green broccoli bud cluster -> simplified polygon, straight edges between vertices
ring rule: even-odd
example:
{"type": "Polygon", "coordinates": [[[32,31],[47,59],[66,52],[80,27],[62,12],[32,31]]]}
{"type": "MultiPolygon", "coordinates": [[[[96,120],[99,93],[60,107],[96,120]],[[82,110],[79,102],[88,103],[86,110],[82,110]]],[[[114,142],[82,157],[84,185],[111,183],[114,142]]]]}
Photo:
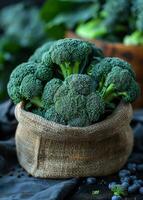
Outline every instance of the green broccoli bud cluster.
{"type": "Polygon", "coordinates": [[[74,74],[69,76],[61,83],[61,80],[55,79],[53,79],[49,82],[47,84],[44,89],[44,92],[42,98],[43,107],[47,109],[49,107],[45,114],[45,118],[51,121],[60,122],[58,123],[66,124],[70,126],[80,126],[78,127],[90,125],[95,122],[98,121],[104,112],[105,105],[103,100],[100,95],[96,90],[97,85],[92,77],[89,76],[84,74],[74,74]],[[58,120],[62,120],[62,122],[60,121],[58,120]]]}
{"type": "Polygon", "coordinates": [[[99,63],[94,66],[93,67],[91,71],[91,75],[95,77],[98,81],[99,85],[99,90],[103,97],[105,101],[109,103],[110,102],[117,98],[122,100],[126,102],[134,102],[140,94],[140,91],[139,86],[136,82],[136,79],[135,74],[130,64],[118,58],[112,58],[108,57],[103,59],[99,63]]]}
{"type": "Polygon", "coordinates": [[[21,64],[14,69],[10,77],[8,85],[8,92],[10,97],[13,101],[16,104],[22,101],[25,103],[25,109],[50,121],[64,125],[78,127],[88,126],[97,122],[103,119],[116,108],[117,104],[122,100],[126,103],[134,102],[140,94],[140,89],[137,83],[135,74],[130,64],[118,58],[104,57],[102,51],[92,44],[78,39],[64,39],[57,41],[47,43],[41,47],[29,58],[28,62],[21,64]]]}

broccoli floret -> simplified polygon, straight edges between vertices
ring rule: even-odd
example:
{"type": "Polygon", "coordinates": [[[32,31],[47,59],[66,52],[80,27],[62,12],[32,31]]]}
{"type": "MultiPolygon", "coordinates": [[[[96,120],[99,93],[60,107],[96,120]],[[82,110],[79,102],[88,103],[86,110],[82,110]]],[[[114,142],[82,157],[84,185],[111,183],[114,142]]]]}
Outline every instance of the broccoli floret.
{"type": "Polygon", "coordinates": [[[74,118],[79,115],[81,110],[84,108],[86,101],[85,97],[81,95],[78,95],[71,91],[67,96],[64,96],[59,100],[55,102],[55,109],[57,112],[58,113],[62,115],[66,120],[70,120],[70,119],[74,118]]]}
{"type": "Polygon", "coordinates": [[[91,77],[87,75],[75,74],[66,78],[64,82],[58,79],[53,79],[46,84],[44,89],[43,92],[41,100],[41,105],[39,104],[42,108],[42,109],[46,109],[46,111],[44,117],[49,120],[58,123],[65,124],[71,126],[87,126],[99,120],[99,119],[104,112],[104,108],[105,106],[103,100],[101,100],[100,96],[97,92],[96,89],[97,85],[92,77],[91,77]],[[91,105],[95,107],[91,109],[91,105]],[[86,86],[87,84],[87,89],[85,90],[86,86]]]}
{"type": "Polygon", "coordinates": [[[35,72],[35,76],[42,81],[48,81],[52,79],[53,75],[53,70],[52,66],[50,66],[39,63],[39,65],[36,70],[35,72]]]}
{"type": "Polygon", "coordinates": [[[42,93],[43,87],[42,82],[32,75],[34,74],[30,74],[26,76],[25,76],[22,81],[19,88],[19,93],[20,91],[21,96],[27,100],[31,100],[33,97],[40,96],[42,93]]]}
{"type": "Polygon", "coordinates": [[[46,63],[42,61],[43,56],[45,53],[46,51],[47,53],[54,42],[48,42],[42,46],[35,51],[33,55],[29,58],[29,62],[34,62],[39,64],[36,70],[35,74],[37,78],[43,81],[49,81],[53,76],[53,69],[54,67],[50,56],[48,53],[48,60],[46,60],[46,63]]]}
{"type": "MultiPolygon", "coordinates": [[[[128,70],[120,68],[121,67],[114,67],[109,73],[106,78],[104,84],[104,86],[101,92],[105,101],[110,101],[115,98],[118,97],[123,98],[124,100],[124,96],[129,95],[128,92],[128,88],[129,88],[132,83],[136,83],[135,82],[130,73],[128,70]]],[[[130,100],[129,102],[131,102],[130,100]]]]}
{"type": "Polygon", "coordinates": [[[68,120],[68,125],[78,126],[80,123],[80,126],[84,126],[89,125],[96,121],[98,121],[101,116],[104,112],[104,102],[99,95],[96,90],[96,86],[94,80],[91,76],[79,74],[79,75],[76,74],[68,76],[63,83],[63,85],[59,87],[59,88],[55,94],[54,98],[55,108],[56,112],[62,116],[67,122],[68,120]],[[88,89],[85,89],[86,85],[88,89]],[[63,91],[67,91],[64,94],[63,91]],[[89,106],[91,102],[92,106],[89,106]]]}
{"type": "Polygon", "coordinates": [[[36,50],[33,55],[29,58],[29,62],[33,62],[40,63],[42,62],[42,57],[44,53],[49,51],[50,47],[52,46],[54,42],[52,41],[50,41],[46,43],[37,49],[36,50]]]}
{"type": "Polygon", "coordinates": [[[60,98],[67,95],[69,91],[69,85],[68,85],[63,82],[63,83],[59,88],[55,94],[54,97],[54,102],[58,101],[60,98]]]}
{"type": "Polygon", "coordinates": [[[90,121],[89,121],[87,113],[84,111],[79,115],[79,117],[74,118],[68,121],[68,125],[74,127],[81,127],[88,126],[90,123],[90,121]]]}
{"type": "Polygon", "coordinates": [[[105,110],[105,104],[103,99],[102,98],[100,93],[96,92],[94,93],[92,93],[87,96],[86,108],[89,120],[93,123],[98,121],[103,114],[104,114],[105,110]]]}
{"type": "Polygon", "coordinates": [[[59,79],[53,78],[55,79],[53,79],[46,84],[43,91],[42,97],[41,101],[42,100],[43,107],[47,109],[54,103],[54,99],[53,99],[55,94],[58,89],[62,84],[62,81],[59,79]]]}
{"type": "Polygon", "coordinates": [[[105,79],[107,75],[112,69],[112,68],[116,67],[120,67],[120,68],[128,70],[133,78],[135,78],[135,72],[133,70],[131,65],[125,61],[119,58],[113,57],[114,58],[109,57],[105,57],[107,58],[104,58],[98,63],[94,65],[91,71],[91,75],[92,75],[98,79],[98,80],[105,79]]]}
{"type": "Polygon", "coordinates": [[[53,105],[52,107],[51,107],[47,110],[46,111],[44,116],[45,118],[46,119],[50,121],[51,121],[61,124],[66,125],[66,122],[62,116],[57,113],[53,105]]]}
{"type": "Polygon", "coordinates": [[[133,102],[138,97],[139,93],[139,87],[138,85],[134,86],[136,83],[135,78],[135,74],[131,67],[131,65],[124,61],[118,58],[107,58],[109,57],[102,59],[101,62],[100,62],[93,67],[92,70],[91,74],[98,79],[99,83],[99,87],[98,89],[100,92],[102,96],[102,97],[106,103],[112,102],[115,98],[121,99],[127,102],[133,102]],[[133,92],[135,93],[133,96],[135,97],[132,97],[132,92],[133,93],[132,89],[133,87],[135,91],[133,92]]]}
{"type": "Polygon", "coordinates": [[[123,94],[123,100],[126,102],[131,102],[132,103],[133,102],[140,96],[141,92],[139,85],[137,82],[133,80],[130,84],[130,85],[126,93],[125,94],[124,96],[123,94]]]}
{"type": "Polygon", "coordinates": [[[31,62],[27,62],[23,63],[17,66],[12,72],[10,77],[10,81],[12,79],[14,79],[14,82],[18,83],[16,84],[20,84],[20,83],[26,75],[30,74],[34,74],[36,70],[37,66],[35,63],[31,62]]]}
{"type": "MultiPolygon", "coordinates": [[[[8,88],[8,93],[10,97],[13,101],[16,104],[20,102],[22,99],[23,101],[23,96],[20,92],[20,86],[22,81],[26,76],[30,74],[34,74],[36,70],[36,66],[35,63],[31,63],[33,62],[29,63],[24,63],[16,67],[11,74],[10,79],[8,83],[7,90],[8,88]]],[[[28,88],[27,89],[28,91],[28,88]]]]}
{"type": "Polygon", "coordinates": [[[45,110],[44,109],[39,107],[40,108],[35,108],[31,110],[31,112],[42,117],[45,117],[45,110]]]}
{"type": "Polygon", "coordinates": [[[98,85],[96,79],[92,79],[91,77],[84,74],[83,75],[81,74],[75,74],[74,76],[70,76],[66,78],[65,83],[65,84],[69,86],[69,89],[71,89],[78,93],[79,94],[83,95],[87,95],[91,93],[91,92],[96,90],[98,85]]]}
{"type": "Polygon", "coordinates": [[[20,65],[16,68],[13,71],[10,77],[10,79],[7,87],[8,89],[8,93],[10,97],[16,104],[24,100],[30,100],[31,102],[31,99],[42,94],[42,92],[44,84],[42,81],[37,78],[35,74],[38,67],[40,67],[40,65],[32,62],[27,62],[29,63],[24,63],[20,65]]]}
{"type": "Polygon", "coordinates": [[[50,49],[51,54],[51,58],[53,62],[53,63],[57,64],[60,68],[64,77],[65,78],[70,75],[74,73],[76,74],[81,73],[83,72],[88,62],[89,56],[92,52],[92,46],[90,43],[82,41],[78,39],[63,39],[54,43],[50,49]]]}

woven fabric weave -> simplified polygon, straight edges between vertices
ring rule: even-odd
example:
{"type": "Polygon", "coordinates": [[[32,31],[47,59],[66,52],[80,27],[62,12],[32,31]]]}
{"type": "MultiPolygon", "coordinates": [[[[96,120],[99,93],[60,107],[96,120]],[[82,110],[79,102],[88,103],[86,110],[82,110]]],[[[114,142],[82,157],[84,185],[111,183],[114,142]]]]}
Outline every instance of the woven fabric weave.
{"type": "Polygon", "coordinates": [[[16,133],[16,142],[17,154],[19,162],[26,171],[35,177],[50,178],[64,178],[75,177],[98,176],[102,176],[111,174],[119,170],[124,165],[132,150],[133,142],[133,135],[130,127],[130,123],[132,115],[132,108],[130,104],[120,103],[113,113],[103,121],[87,127],[70,127],[62,125],[46,120],[39,116],[29,112],[26,112],[23,108],[23,103],[19,103],[16,107],[15,112],[16,117],[19,122],[16,133]]]}

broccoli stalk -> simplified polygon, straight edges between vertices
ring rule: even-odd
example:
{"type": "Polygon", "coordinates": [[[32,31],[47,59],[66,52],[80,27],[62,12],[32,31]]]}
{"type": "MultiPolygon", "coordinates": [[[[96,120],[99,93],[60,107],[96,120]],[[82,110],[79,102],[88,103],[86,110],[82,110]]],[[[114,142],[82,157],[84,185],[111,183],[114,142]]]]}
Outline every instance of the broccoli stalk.
{"type": "Polygon", "coordinates": [[[127,95],[128,97],[127,92],[117,92],[116,89],[116,85],[112,83],[108,86],[108,87],[103,89],[101,93],[102,93],[102,98],[103,96],[104,101],[109,103],[115,99],[115,98],[122,97],[127,97],[127,95]]]}
{"type": "Polygon", "coordinates": [[[65,78],[71,75],[72,74],[78,74],[80,69],[80,62],[78,61],[76,61],[74,65],[73,63],[71,67],[71,64],[68,62],[66,62],[63,64],[64,63],[60,64],[60,68],[64,77],[65,78]]]}

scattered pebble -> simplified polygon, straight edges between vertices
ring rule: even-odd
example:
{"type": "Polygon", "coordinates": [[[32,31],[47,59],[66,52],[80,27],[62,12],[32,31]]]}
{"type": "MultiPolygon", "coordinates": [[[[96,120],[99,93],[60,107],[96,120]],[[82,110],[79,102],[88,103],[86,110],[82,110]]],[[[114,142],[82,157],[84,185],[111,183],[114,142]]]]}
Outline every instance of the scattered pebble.
{"type": "Polygon", "coordinates": [[[134,181],[136,182],[137,181],[142,187],[143,185],[143,180],[139,179],[134,181]]]}
{"type": "Polygon", "coordinates": [[[114,196],[116,195],[112,196],[112,200],[122,200],[121,196],[114,196]]]}
{"type": "Polygon", "coordinates": [[[124,190],[127,190],[129,186],[129,183],[127,182],[123,182],[121,185],[124,190]]]}
{"type": "Polygon", "coordinates": [[[119,177],[126,177],[131,175],[131,172],[129,170],[123,169],[124,170],[120,170],[119,173],[119,177]]]}
{"type": "Polygon", "coordinates": [[[88,177],[86,180],[86,184],[91,185],[93,185],[97,183],[97,179],[94,177],[88,177]]]}
{"type": "Polygon", "coordinates": [[[137,167],[136,163],[128,163],[127,167],[129,171],[130,170],[132,173],[136,172],[137,167]]]}
{"type": "Polygon", "coordinates": [[[131,178],[129,177],[121,177],[120,182],[121,180],[121,183],[125,182],[130,183],[131,182],[131,178]]]}
{"type": "Polygon", "coordinates": [[[128,193],[131,193],[129,194],[137,192],[139,190],[140,186],[140,185],[136,183],[137,184],[134,184],[128,187],[128,193]]]}

